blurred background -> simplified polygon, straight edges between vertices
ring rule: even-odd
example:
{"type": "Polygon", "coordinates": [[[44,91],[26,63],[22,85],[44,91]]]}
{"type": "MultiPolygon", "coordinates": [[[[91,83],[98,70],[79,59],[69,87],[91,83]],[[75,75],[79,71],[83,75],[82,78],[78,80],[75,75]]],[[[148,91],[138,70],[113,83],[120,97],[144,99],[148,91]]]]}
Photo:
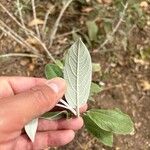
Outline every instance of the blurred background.
{"type": "Polygon", "coordinates": [[[80,37],[87,46],[91,54],[93,63],[93,81],[99,84],[100,90],[97,91],[97,95],[92,97],[92,101],[89,101],[89,107],[92,108],[119,108],[124,112],[131,116],[135,124],[135,133],[131,135],[114,137],[114,144],[112,148],[107,147],[102,144],[85,130],[80,130],[76,135],[75,141],[63,147],[53,149],[62,150],[72,150],[70,149],[80,150],[150,150],[150,0],[71,0],[0,0],[0,76],[27,76],[44,77],[44,66],[48,63],[52,63],[57,60],[63,60],[65,54],[67,50],[74,41],[80,37]]]}

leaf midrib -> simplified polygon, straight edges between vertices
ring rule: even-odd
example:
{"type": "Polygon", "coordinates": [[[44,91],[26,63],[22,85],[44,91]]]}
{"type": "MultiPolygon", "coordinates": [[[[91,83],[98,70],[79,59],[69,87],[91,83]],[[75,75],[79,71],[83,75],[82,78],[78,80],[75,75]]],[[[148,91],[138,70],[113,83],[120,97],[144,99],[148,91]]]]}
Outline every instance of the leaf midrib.
{"type": "Polygon", "coordinates": [[[80,47],[80,43],[81,42],[77,41],[78,42],[77,49],[77,78],[76,82],[77,86],[76,101],[77,105],[77,114],[79,117],[79,86],[78,88],[79,84],[79,81],[78,83],[79,79],[79,55],[80,47]]]}

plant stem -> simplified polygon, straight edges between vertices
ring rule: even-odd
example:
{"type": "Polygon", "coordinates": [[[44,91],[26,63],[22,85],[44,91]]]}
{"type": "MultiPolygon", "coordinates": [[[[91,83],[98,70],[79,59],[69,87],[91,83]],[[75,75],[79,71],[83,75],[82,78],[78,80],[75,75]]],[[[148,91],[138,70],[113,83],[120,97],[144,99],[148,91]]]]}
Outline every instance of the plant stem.
{"type": "Polygon", "coordinates": [[[62,99],[61,98],[60,102],[70,109],[73,113],[74,112],[75,115],[76,113],[76,111],[66,102],[62,99]]]}
{"type": "Polygon", "coordinates": [[[50,9],[46,12],[44,22],[42,29],[43,35],[44,38],[46,33],[45,32],[45,31],[48,19],[48,18],[50,14],[54,8],[55,6],[50,7],[52,8],[48,8],[50,9]]]}
{"type": "Polygon", "coordinates": [[[128,2],[126,2],[126,5],[125,3],[124,8],[121,16],[117,24],[113,30],[111,34],[110,32],[110,36],[108,36],[106,40],[102,43],[98,49],[99,50],[105,46],[110,40],[110,37],[113,37],[115,33],[116,33],[120,26],[123,21],[126,11],[128,7],[128,2]]]}
{"type": "Polygon", "coordinates": [[[56,104],[56,106],[70,110],[76,117],[76,113],[66,106],[61,104],[56,104]]]}
{"type": "MultiPolygon", "coordinates": [[[[32,7],[34,20],[38,19],[37,18],[36,10],[35,5],[35,0],[32,0],[32,7]]],[[[35,25],[35,28],[38,38],[41,39],[39,28],[37,22],[35,25]]]]}
{"type": "Polygon", "coordinates": [[[27,43],[25,39],[20,36],[14,31],[10,28],[1,20],[0,21],[0,25],[1,23],[0,28],[0,29],[4,32],[9,35],[19,43],[25,47],[32,50],[34,54],[38,55],[38,50],[30,45],[31,44],[27,43]]]}
{"type": "Polygon", "coordinates": [[[37,55],[32,54],[18,53],[7,53],[9,54],[4,54],[0,55],[0,58],[11,57],[19,57],[17,56],[22,57],[30,57],[34,58],[32,57],[37,58],[41,58],[37,55]]]}
{"type": "Polygon", "coordinates": [[[48,47],[48,49],[50,49],[53,43],[54,37],[55,39],[56,32],[57,32],[60,21],[65,11],[70,4],[73,0],[69,0],[65,3],[67,4],[64,4],[64,5],[55,23],[52,30],[50,37],[50,43],[48,47]]]}
{"type": "MultiPolygon", "coordinates": [[[[49,57],[55,64],[56,62],[56,61],[54,57],[52,55],[48,50],[44,43],[33,33],[35,32],[33,32],[29,29],[24,26],[22,26],[22,24],[8,11],[7,8],[5,8],[0,2],[0,6],[10,17],[10,18],[16,22],[16,25],[17,23],[20,28],[21,26],[21,30],[22,28],[24,32],[25,31],[31,36],[39,42],[49,57]]],[[[17,40],[18,44],[20,42],[15,38],[14,37],[14,36],[7,32],[5,32],[13,38],[13,39],[17,40]]]]}
{"type": "MultiPolygon", "coordinates": [[[[21,23],[24,28],[26,28],[25,25],[23,18],[22,12],[21,8],[22,9],[20,4],[20,0],[17,0],[17,6],[18,10],[21,23]]],[[[25,30],[26,35],[28,36],[28,32],[25,30]]]]}

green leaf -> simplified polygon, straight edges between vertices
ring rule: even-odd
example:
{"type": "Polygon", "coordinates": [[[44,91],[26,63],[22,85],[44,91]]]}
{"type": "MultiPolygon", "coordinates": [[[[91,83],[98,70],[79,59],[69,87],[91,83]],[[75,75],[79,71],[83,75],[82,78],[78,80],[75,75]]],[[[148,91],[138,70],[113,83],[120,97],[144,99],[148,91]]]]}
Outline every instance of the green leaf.
{"type": "MultiPolygon", "coordinates": [[[[77,108],[75,109],[79,110],[79,107],[86,103],[89,97],[90,89],[91,85],[92,71],[92,67],[91,58],[88,50],[80,38],[79,40],[74,43],[69,50],[67,55],[65,59],[64,75],[64,79],[67,81],[67,91],[65,95],[65,97],[67,101],[72,108],[77,108]]],[[[79,113],[78,111],[77,115],[79,113]]]]}
{"type": "Polygon", "coordinates": [[[25,127],[25,131],[28,136],[32,142],[34,142],[35,137],[38,125],[38,118],[37,118],[35,119],[34,119],[26,125],[25,125],[24,129],[25,127]]]}
{"type": "Polygon", "coordinates": [[[95,95],[99,93],[100,91],[101,93],[102,88],[103,87],[101,87],[97,84],[93,82],[92,81],[90,91],[90,95],[89,100],[94,101],[95,101],[93,97],[95,95]]]}
{"type": "Polygon", "coordinates": [[[112,110],[96,109],[92,109],[88,111],[87,110],[87,115],[89,116],[91,120],[95,122],[100,128],[106,131],[112,132],[118,134],[129,134],[133,132],[134,130],[134,125],[130,117],[122,112],[118,109],[112,110]]]}
{"type": "Polygon", "coordinates": [[[69,114],[68,112],[64,110],[65,111],[51,112],[47,112],[40,117],[41,118],[48,120],[56,120],[66,117],[64,118],[68,118],[69,114]]]}
{"type": "Polygon", "coordinates": [[[88,30],[88,34],[91,41],[96,41],[97,40],[98,28],[95,22],[96,21],[87,21],[86,23],[88,30]]]}
{"type": "Polygon", "coordinates": [[[96,94],[100,92],[101,92],[102,88],[97,84],[93,82],[91,84],[90,95],[96,94]]]}
{"type": "Polygon", "coordinates": [[[75,32],[73,32],[72,35],[73,40],[76,41],[80,38],[82,38],[75,32]]]}
{"type": "Polygon", "coordinates": [[[84,114],[83,119],[84,119],[84,123],[87,130],[97,138],[104,144],[111,147],[113,143],[113,135],[112,133],[101,129],[88,115],[89,114],[84,114]]]}
{"type": "Polygon", "coordinates": [[[150,60],[150,48],[143,50],[140,51],[141,58],[144,60],[150,60]]]}
{"type": "Polygon", "coordinates": [[[63,70],[64,66],[62,62],[63,61],[57,60],[56,59],[56,64],[59,68],[63,70]]]}
{"type": "Polygon", "coordinates": [[[92,68],[93,72],[100,72],[101,71],[101,67],[99,63],[92,63],[92,68]]]}
{"type": "Polygon", "coordinates": [[[45,74],[47,79],[51,79],[57,77],[62,77],[63,75],[63,73],[61,69],[60,70],[60,66],[59,68],[56,64],[47,64],[45,67],[45,74]]]}

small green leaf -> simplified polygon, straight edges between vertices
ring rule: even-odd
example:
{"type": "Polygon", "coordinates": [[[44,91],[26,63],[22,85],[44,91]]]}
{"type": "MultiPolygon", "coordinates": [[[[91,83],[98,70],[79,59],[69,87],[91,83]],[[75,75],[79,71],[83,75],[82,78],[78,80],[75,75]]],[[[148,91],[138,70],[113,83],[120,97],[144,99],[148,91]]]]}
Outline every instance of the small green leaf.
{"type": "Polygon", "coordinates": [[[38,125],[38,118],[34,119],[31,121],[26,125],[25,125],[24,129],[25,127],[25,131],[28,136],[33,143],[35,138],[35,137],[38,125]]]}
{"type": "Polygon", "coordinates": [[[92,81],[90,91],[90,95],[93,95],[98,93],[101,92],[102,88],[97,84],[93,82],[92,81]]]}
{"type": "Polygon", "coordinates": [[[104,144],[108,146],[112,147],[113,141],[113,135],[112,133],[101,129],[88,115],[89,114],[84,114],[83,119],[84,119],[84,123],[87,130],[97,138],[104,144]]]}
{"type": "Polygon", "coordinates": [[[102,129],[106,131],[112,132],[118,134],[129,134],[133,132],[134,130],[134,126],[132,121],[130,117],[122,112],[118,109],[112,110],[96,109],[92,109],[88,111],[87,110],[87,114],[91,119],[94,122],[102,129]]]}
{"type": "Polygon", "coordinates": [[[63,73],[61,69],[58,65],[54,64],[47,64],[45,67],[45,74],[47,79],[51,79],[57,77],[62,77],[63,75],[63,73]]]}
{"type": "Polygon", "coordinates": [[[96,21],[87,21],[86,23],[88,30],[88,34],[91,41],[96,41],[97,40],[98,28],[95,22],[96,21]]]}
{"type": "Polygon", "coordinates": [[[93,82],[91,83],[90,94],[89,99],[90,101],[94,101],[93,96],[99,93],[100,91],[101,93],[102,88],[97,84],[93,82]]]}
{"type": "Polygon", "coordinates": [[[92,63],[92,71],[95,72],[100,72],[101,71],[101,67],[99,63],[92,63]]]}
{"type": "Polygon", "coordinates": [[[65,68],[64,67],[63,63],[61,62],[63,61],[57,60],[56,61],[56,65],[61,69],[65,68]]]}
{"type": "Polygon", "coordinates": [[[65,111],[51,112],[47,112],[40,117],[41,118],[48,120],[58,120],[62,118],[68,118],[69,117],[69,113],[68,112],[64,110],[65,111]]]}
{"type": "Polygon", "coordinates": [[[73,32],[72,35],[73,40],[76,41],[80,38],[82,38],[75,32],[73,32]]]}
{"type": "Polygon", "coordinates": [[[141,58],[144,60],[150,60],[150,48],[143,50],[140,51],[141,58]]]}

